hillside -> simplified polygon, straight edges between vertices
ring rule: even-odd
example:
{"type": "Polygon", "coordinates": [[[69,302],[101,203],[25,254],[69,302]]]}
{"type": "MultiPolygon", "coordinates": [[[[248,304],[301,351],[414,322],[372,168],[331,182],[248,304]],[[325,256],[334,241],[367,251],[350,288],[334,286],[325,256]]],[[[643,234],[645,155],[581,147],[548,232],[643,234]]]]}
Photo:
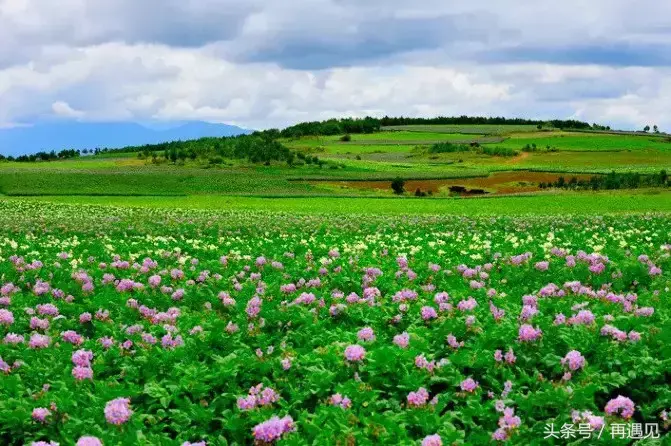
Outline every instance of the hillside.
{"type": "MultiPolygon", "coordinates": [[[[271,130],[235,137],[204,138],[114,149],[97,154],[46,162],[0,162],[0,193],[11,196],[168,196],[191,197],[229,196],[300,197],[395,197],[390,183],[396,178],[404,182],[401,196],[429,199],[484,196],[493,197],[534,193],[539,198],[568,193],[588,194],[594,190],[667,190],[669,181],[666,171],[671,171],[671,139],[665,134],[608,131],[599,126],[577,129],[559,129],[552,125],[517,120],[472,124],[407,124],[400,126],[382,126],[377,124],[399,122],[389,118],[377,121],[367,118],[363,120],[344,120],[294,126],[287,130],[271,130]],[[333,122],[351,129],[378,122],[370,132],[330,134],[333,122]],[[329,134],[283,137],[305,128],[318,128],[329,134]]],[[[562,125],[585,126],[572,121],[562,125]]]]}

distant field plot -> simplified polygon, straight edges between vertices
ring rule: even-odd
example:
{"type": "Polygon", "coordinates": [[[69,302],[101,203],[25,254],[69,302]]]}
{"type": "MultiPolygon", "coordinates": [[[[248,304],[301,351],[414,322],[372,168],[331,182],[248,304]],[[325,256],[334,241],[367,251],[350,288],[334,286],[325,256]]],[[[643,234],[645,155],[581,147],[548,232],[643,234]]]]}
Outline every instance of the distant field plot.
{"type": "Polygon", "coordinates": [[[419,199],[414,197],[400,198],[360,198],[318,197],[320,198],[292,197],[269,199],[265,198],[216,195],[177,197],[60,196],[10,198],[0,196],[0,201],[38,203],[48,202],[72,204],[108,205],[127,207],[165,208],[272,211],[286,213],[325,214],[372,214],[393,215],[429,214],[473,216],[480,215],[494,216],[513,215],[594,215],[651,212],[671,213],[671,192],[660,190],[639,190],[635,191],[606,191],[590,193],[565,192],[561,193],[546,192],[530,195],[470,198],[419,199]]]}
{"type": "Polygon", "coordinates": [[[252,170],[241,170],[217,171],[187,168],[180,170],[151,169],[141,170],[110,169],[103,171],[64,171],[53,170],[31,171],[21,170],[5,171],[0,174],[0,192],[7,195],[181,195],[226,193],[233,194],[309,194],[313,188],[308,185],[291,183],[278,176],[260,174],[252,170]]]}
{"type": "Polygon", "coordinates": [[[495,142],[501,140],[500,138],[485,137],[482,135],[474,134],[471,136],[457,133],[429,132],[417,132],[395,131],[393,132],[383,132],[367,134],[354,134],[350,135],[351,140],[346,142],[340,140],[344,135],[338,135],[315,137],[303,137],[299,139],[293,139],[283,140],[282,143],[291,148],[305,148],[319,146],[335,145],[374,144],[432,144],[436,142],[440,142],[447,141],[455,143],[486,142],[495,142]]]}
{"type": "Polygon", "coordinates": [[[0,174],[5,171],[12,170],[47,170],[60,169],[75,170],[98,169],[105,169],[118,167],[137,166],[143,166],[146,162],[137,158],[137,154],[132,154],[132,156],[110,157],[112,156],[98,156],[84,157],[72,159],[44,162],[0,162],[0,174]]]}
{"type": "Polygon", "coordinates": [[[506,165],[514,165],[520,168],[528,168],[559,171],[584,172],[599,172],[606,173],[614,170],[620,172],[656,173],[663,169],[671,170],[671,152],[665,152],[649,150],[630,151],[608,153],[605,157],[603,152],[571,152],[531,153],[524,154],[506,165]]]}
{"type": "Polygon", "coordinates": [[[334,143],[322,146],[319,146],[319,150],[314,153],[318,156],[320,151],[326,154],[352,154],[389,153],[411,153],[417,149],[417,145],[399,143],[381,144],[370,140],[370,144],[359,142],[353,142],[345,144],[336,144],[334,143]]]}
{"type": "Polygon", "coordinates": [[[401,126],[395,126],[383,127],[383,130],[389,131],[418,132],[448,133],[465,134],[498,135],[502,135],[517,132],[533,132],[538,131],[537,126],[531,125],[403,125],[401,126]]]}
{"type": "MultiPolygon", "coordinates": [[[[351,142],[366,141],[411,141],[420,140],[439,141],[464,140],[464,135],[457,132],[442,132],[429,129],[423,132],[409,131],[386,131],[368,134],[351,134],[351,142]]],[[[339,141],[342,135],[336,135],[323,137],[324,141],[339,141]]]]}
{"type": "Polygon", "coordinates": [[[527,138],[511,138],[506,140],[498,145],[515,149],[521,149],[526,145],[536,144],[538,149],[556,148],[558,150],[595,151],[617,151],[653,149],[663,151],[671,151],[671,142],[659,137],[647,136],[618,135],[604,134],[572,133],[557,133],[550,136],[527,138]]]}

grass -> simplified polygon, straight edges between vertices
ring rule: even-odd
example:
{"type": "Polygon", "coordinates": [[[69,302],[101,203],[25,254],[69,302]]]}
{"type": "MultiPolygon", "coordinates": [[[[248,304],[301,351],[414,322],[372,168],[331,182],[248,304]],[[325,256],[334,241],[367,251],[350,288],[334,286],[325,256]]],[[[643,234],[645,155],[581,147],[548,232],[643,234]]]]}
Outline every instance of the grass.
{"type": "Polygon", "coordinates": [[[401,126],[394,126],[384,127],[383,130],[405,132],[421,132],[468,134],[497,135],[504,135],[513,132],[534,132],[538,130],[535,125],[403,125],[401,126]]]}
{"type": "Polygon", "coordinates": [[[658,150],[661,151],[671,151],[671,142],[668,142],[663,138],[652,136],[615,135],[609,134],[583,133],[570,133],[556,132],[548,136],[528,138],[511,138],[506,140],[498,145],[515,149],[521,149],[527,144],[535,144],[540,149],[544,149],[548,146],[561,150],[594,151],[658,150]]]}
{"type": "Polygon", "coordinates": [[[570,193],[554,194],[546,193],[522,196],[488,197],[465,199],[454,198],[436,199],[394,198],[348,198],[326,197],[314,198],[306,197],[284,198],[237,197],[217,195],[208,195],[181,197],[55,196],[47,197],[26,197],[22,198],[0,197],[2,201],[39,202],[125,206],[129,207],[240,210],[262,210],[309,214],[324,213],[339,214],[446,214],[475,216],[480,215],[565,215],[569,214],[600,215],[607,214],[656,212],[671,213],[671,191],[640,190],[587,193],[570,193]]]}
{"type": "MultiPolygon", "coordinates": [[[[463,140],[465,135],[457,133],[449,133],[430,131],[425,131],[418,135],[418,132],[408,131],[383,131],[383,132],[368,134],[351,134],[351,142],[364,141],[379,141],[381,140],[390,141],[426,140],[435,141],[463,140]]],[[[327,142],[340,142],[340,137],[343,135],[323,136],[323,140],[327,142]]]]}
{"type": "Polygon", "coordinates": [[[656,173],[665,168],[671,171],[671,143],[666,143],[664,137],[649,135],[547,131],[540,132],[533,126],[404,126],[404,130],[352,136],[353,142],[339,142],[339,136],[303,138],[286,142],[288,146],[309,152],[328,162],[322,169],[311,164],[291,168],[282,163],[265,166],[235,161],[226,166],[206,169],[206,161],[189,161],[184,166],[168,164],[154,165],[132,153],[119,154],[115,157],[105,154],[55,162],[29,163],[0,162],[0,193],[12,196],[64,195],[83,196],[203,196],[226,195],[290,197],[336,195],[363,196],[370,195],[370,191],[313,184],[310,180],[350,181],[389,180],[398,177],[408,180],[446,179],[485,176],[492,172],[516,170],[532,170],[565,173],[567,177],[574,173],[604,173],[614,170],[621,172],[656,173]],[[505,134],[506,140],[495,145],[520,151],[516,157],[496,157],[468,152],[435,154],[428,153],[428,145],[412,145],[408,141],[455,140],[472,134],[475,139],[486,133],[505,134]],[[548,145],[560,149],[555,152],[521,152],[523,145],[533,143],[542,148],[548,145]]]}

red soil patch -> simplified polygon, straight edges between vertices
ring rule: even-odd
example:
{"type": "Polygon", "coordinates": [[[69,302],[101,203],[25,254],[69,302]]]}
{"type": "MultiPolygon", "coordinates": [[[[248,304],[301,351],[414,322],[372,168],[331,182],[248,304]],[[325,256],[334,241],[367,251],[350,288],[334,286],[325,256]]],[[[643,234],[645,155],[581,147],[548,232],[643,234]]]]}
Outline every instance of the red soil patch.
{"type": "MultiPolygon", "coordinates": [[[[549,183],[557,181],[560,176],[564,176],[567,181],[573,177],[587,180],[593,175],[579,174],[562,174],[542,172],[522,171],[495,172],[487,177],[429,180],[409,180],[405,182],[405,190],[412,193],[418,189],[425,192],[438,193],[442,190],[446,192],[450,186],[462,186],[468,189],[483,189],[497,195],[539,191],[539,182],[549,183]]],[[[323,183],[357,189],[370,189],[391,191],[391,181],[350,181],[321,181],[311,182],[311,184],[318,184],[323,183]]]]}

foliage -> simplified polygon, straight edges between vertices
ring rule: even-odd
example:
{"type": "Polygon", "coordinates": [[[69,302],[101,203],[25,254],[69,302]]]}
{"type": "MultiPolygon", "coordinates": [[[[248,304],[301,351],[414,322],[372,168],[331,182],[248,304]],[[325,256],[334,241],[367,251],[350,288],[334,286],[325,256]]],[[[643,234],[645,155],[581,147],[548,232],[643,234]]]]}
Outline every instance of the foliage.
{"type": "Polygon", "coordinates": [[[30,162],[43,161],[49,161],[69,159],[79,157],[81,153],[79,150],[65,149],[56,153],[55,151],[45,152],[41,151],[34,154],[17,156],[17,157],[0,155],[0,161],[30,162]]]}
{"type": "Polygon", "coordinates": [[[12,446],[40,440],[73,444],[83,435],[97,436],[106,444],[176,445],[204,440],[211,444],[253,444],[252,428],[274,415],[292,417],[295,427],[278,444],[419,444],[424,437],[438,433],[444,444],[489,444],[500,423],[502,405],[520,418],[505,432],[512,444],[542,444],[547,423],[574,424],[574,411],[590,411],[606,423],[601,440],[589,444],[627,444],[630,440],[611,440],[614,424],[658,423],[662,445],[669,440],[668,425],[661,416],[671,407],[667,370],[671,369],[669,291],[671,264],[667,216],[478,218],[436,216],[304,215],[292,213],[168,210],[0,202],[2,309],[12,312],[12,321],[3,313],[0,331],[4,339],[9,332],[25,337],[24,343],[0,343],[3,371],[0,376],[0,442],[12,446]],[[268,404],[243,411],[238,402],[260,383],[277,394],[268,404]],[[111,425],[103,412],[107,402],[127,397],[133,414],[119,425],[111,425]],[[91,352],[92,380],[73,377],[73,352],[82,349],[91,352]],[[606,412],[607,402],[620,394],[635,403],[631,420],[606,412]],[[361,362],[346,361],[345,350],[354,343],[364,346],[365,356],[361,362]],[[51,338],[47,348],[35,349],[27,345],[36,332],[51,338]],[[585,359],[572,370],[563,358],[575,350],[585,359]],[[542,331],[534,340],[520,334],[525,323],[542,331]],[[30,418],[36,407],[50,410],[43,423],[30,418]],[[425,401],[410,395],[423,387],[429,395],[425,401]],[[348,397],[349,404],[334,405],[335,394],[348,397]],[[361,330],[369,326],[375,339],[363,340],[361,330]],[[408,347],[394,337],[407,333],[408,347]],[[497,359],[497,350],[515,355],[497,359]],[[105,349],[101,340],[107,337],[113,344],[105,349]],[[41,329],[33,318],[48,322],[41,329]],[[82,338],[75,346],[72,331],[82,338]]]}
{"type": "Polygon", "coordinates": [[[449,142],[439,142],[441,143],[436,143],[430,146],[429,153],[445,153],[468,152],[472,152],[480,154],[485,154],[491,156],[511,157],[517,155],[516,151],[508,147],[503,147],[487,145],[480,145],[479,143],[463,144],[456,144],[449,142]]]}
{"type": "Polygon", "coordinates": [[[605,189],[609,190],[620,189],[636,189],[642,187],[666,187],[671,186],[668,174],[666,170],[661,170],[657,175],[643,175],[636,173],[618,173],[613,171],[607,175],[593,176],[588,180],[580,179],[574,176],[567,180],[562,175],[555,183],[541,183],[540,188],[546,188],[551,187],[563,189],[586,190],[596,190],[605,189]]]}
{"type": "Polygon", "coordinates": [[[405,191],[404,187],[406,182],[402,179],[397,177],[397,178],[392,181],[391,183],[391,187],[394,193],[398,195],[402,195],[405,191]]]}

